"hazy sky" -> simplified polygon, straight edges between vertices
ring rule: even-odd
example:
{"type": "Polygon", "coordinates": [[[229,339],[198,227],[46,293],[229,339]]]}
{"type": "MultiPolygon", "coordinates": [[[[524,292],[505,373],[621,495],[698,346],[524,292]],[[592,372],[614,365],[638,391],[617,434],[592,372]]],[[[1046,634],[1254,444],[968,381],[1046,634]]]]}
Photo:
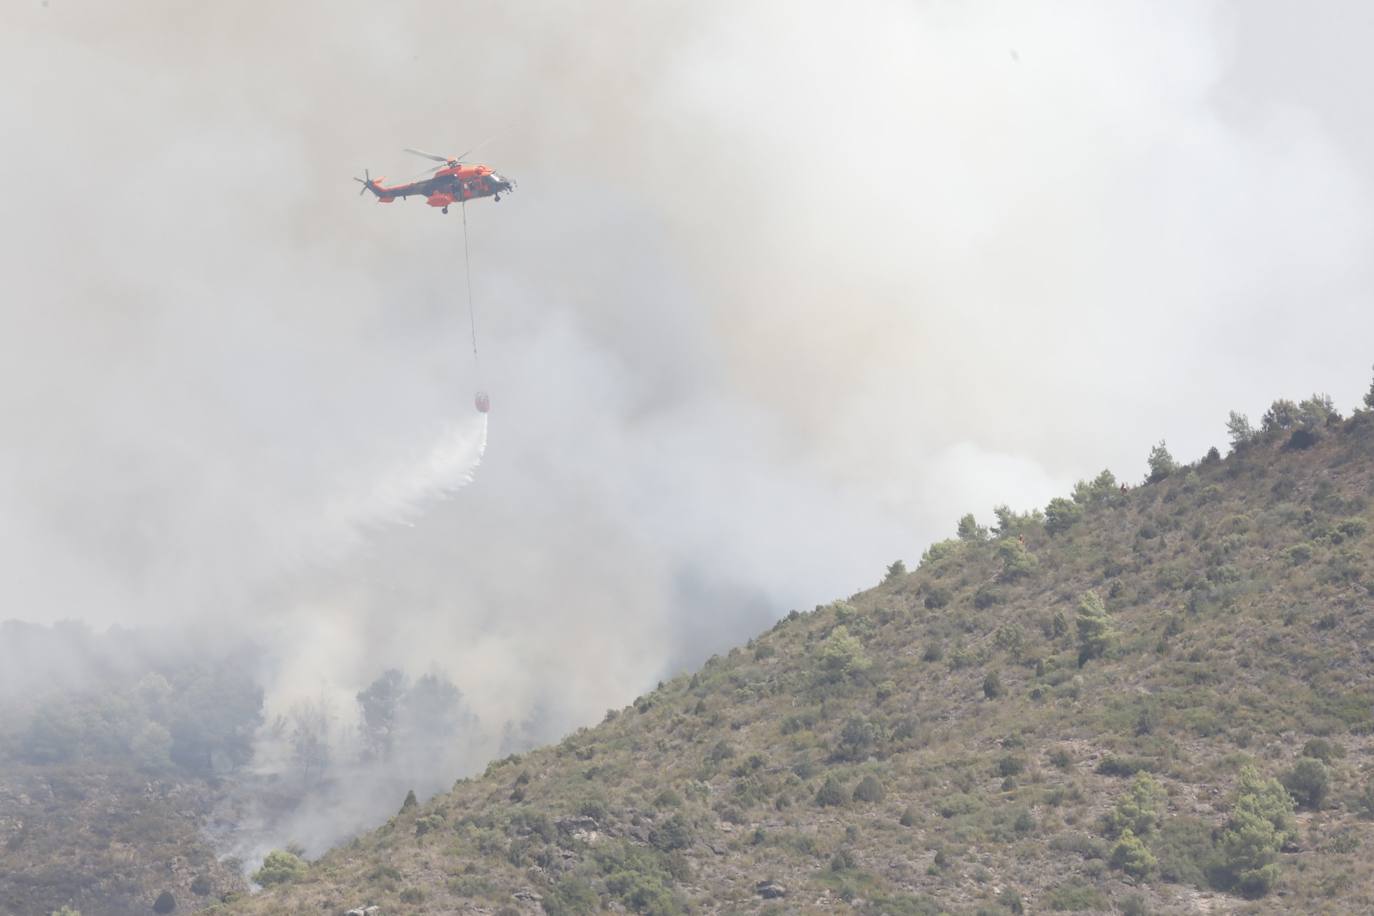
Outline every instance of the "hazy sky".
{"type": "Polygon", "coordinates": [[[1224,441],[1225,413],[1325,390],[1346,410],[1368,386],[1373,350],[1370,195],[1374,153],[1370,12],[1364,3],[948,2],[435,3],[13,0],[0,9],[0,139],[6,178],[0,221],[0,616],[39,620],[242,626],[272,635],[283,656],[275,697],[321,692],[345,699],[389,664],[448,669],[489,725],[534,717],[550,735],[625,701],[666,672],[749,635],[792,606],[808,607],[873,584],[893,558],[914,559],[964,512],[1039,505],[1105,466],[1134,481],[1160,437],[1185,461],[1224,441]],[[349,181],[365,167],[399,181],[423,168],[402,146],[455,152],[493,136],[477,156],[520,182],[516,195],[468,207],[483,378],[469,356],[458,213],[443,216],[414,199],[380,207],[349,181]],[[435,450],[476,449],[472,393],[480,381],[492,395],[489,448],[473,484],[437,501],[453,467],[435,468],[435,450]]]}

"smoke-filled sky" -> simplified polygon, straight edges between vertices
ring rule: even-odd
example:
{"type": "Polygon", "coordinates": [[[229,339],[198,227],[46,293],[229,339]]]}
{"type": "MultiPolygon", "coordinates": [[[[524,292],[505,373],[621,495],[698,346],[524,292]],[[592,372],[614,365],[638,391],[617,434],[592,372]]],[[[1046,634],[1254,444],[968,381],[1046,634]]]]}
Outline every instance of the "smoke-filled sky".
{"type": "Polygon", "coordinates": [[[9,0],[0,11],[0,139],[5,177],[0,223],[0,617],[245,628],[281,652],[272,696],[350,696],[388,665],[447,670],[491,729],[513,719],[547,738],[765,626],[773,617],[872,585],[893,558],[914,559],[964,512],[1039,505],[1104,467],[1139,480],[1149,446],[1163,437],[1184,461],[1223,441],[1227,410],[1259,414],[1273,397],[1328,392],[1347,410],[1368,385],[1373,354],[1371,11],[1361,2],[876,2],[438,3],[9,0]],[[482,373],[469,353],[460,221],[410,200],[380,207],[349,180],[364,169],[402,181],[425,166],[402,146],[457,152],[491,138],[474,156],[519,181],[514,196],[468,206],[482,373]],[[492,392],[489,447],[472,484],[449,493],[478,445],[471,393],[480,384],[492,392]]]}

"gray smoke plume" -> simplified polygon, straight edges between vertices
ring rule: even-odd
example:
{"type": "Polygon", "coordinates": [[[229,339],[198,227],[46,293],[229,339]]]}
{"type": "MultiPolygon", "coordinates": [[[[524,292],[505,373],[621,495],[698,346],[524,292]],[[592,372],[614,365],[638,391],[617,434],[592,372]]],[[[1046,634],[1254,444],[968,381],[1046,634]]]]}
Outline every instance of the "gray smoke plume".
{"type": "MultiPolygon", "coordinates": [[[[948,531],[962,512],[1038,505],[1105,466],[1132,480],[1160,436],[1185,460],[1219,440],[1228,409],[1260,412],[1271,397],[1328,390],[1347,407],[1365,387],[1370,356],[1370,122],[1362,5],[1336,2],[1301,21],[1282,3],[872,3],[676,2],[651,4],[248,2],[230,6],[52,0],[10,4],[0,12],[0,122],[7,177],[0,231],[0,562],[5,616],[248,631],[274,656],[263,676],[272,717],[324,698],[341,734],[355,735],[356,693],[388,669],[451,677],[475,722],[461,769],[519,742],[548,739],[767,624],[775,615],[853,592],[948,531]],[[477,156],[518,180],[518,194],[467,208],[482,374],[469,354],[460,221],[409,200],[381,206],[352,192],[363,166],[403,181],[424,164],[398,153],[407,144],[456,151],[496,134],[477,156]],[[431,501],[430,450],[467,421],[478,384],[493,392],[490,450],[472,485],[431,501]]],[[[332,822],[326,805],[293,828],[318,846],[364,817],[332,822]]]]}

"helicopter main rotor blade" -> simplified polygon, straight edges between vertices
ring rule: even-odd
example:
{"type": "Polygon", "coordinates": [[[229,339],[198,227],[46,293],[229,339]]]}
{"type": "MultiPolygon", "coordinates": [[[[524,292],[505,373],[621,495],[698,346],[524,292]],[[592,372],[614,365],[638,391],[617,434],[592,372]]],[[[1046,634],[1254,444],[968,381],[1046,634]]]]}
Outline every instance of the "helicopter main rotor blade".
{"type": "Polygon", "coordinates": [[[428,168],[421,172],[407,179],[407,183],[416,181],[425,176],[428,176],[448,166],[446,161],[445,163],[434,167],[428,168]]]}
{"type": "Polygon", "coordinates": [[[443,156],[412,148],[404,148],[404,151],[424,158],[443,163],[449,162],[451,157],[443,156]]]}
{"type": "Polygon", "coordinates": [[[471,153],[484,146],[500,135],[498,134],[493,134],[479,143],[453,158],[461,162],[471,153]]]}

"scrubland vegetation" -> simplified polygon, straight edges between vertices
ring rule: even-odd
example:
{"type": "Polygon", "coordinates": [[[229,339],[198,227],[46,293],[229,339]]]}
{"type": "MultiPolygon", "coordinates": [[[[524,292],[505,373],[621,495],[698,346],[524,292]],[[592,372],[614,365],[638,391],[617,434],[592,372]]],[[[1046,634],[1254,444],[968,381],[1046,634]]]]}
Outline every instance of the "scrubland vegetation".
{"type": "Polygon", "coordinates": [[[666,683],[552,747],[502,760],[425,803],[407,804],[384,825],[225,912],[334,912],[374,903],[385,913],[515,912],[590,913],[614,907],[645,913],[858,911],[875,913],[1174,912],[1357,912],[1374,910],[1374,875],[1365,864],[1374,845],[1374,668],[1366,648],[1374,642],[1374,411],[1341,419],[1328,398],[1276,402],[1256,428],[1236,413],[1228,421],[1231,452],[1180,465],[1161,442],[1148,451],[1146,482],[1124,487],[1106,471],[1035,513],[997,507],[991,528],[966,515],[950,540],[929,545],[915,571],[894,562],[874,589],[779,621],[769,632],[666,683]]]}

